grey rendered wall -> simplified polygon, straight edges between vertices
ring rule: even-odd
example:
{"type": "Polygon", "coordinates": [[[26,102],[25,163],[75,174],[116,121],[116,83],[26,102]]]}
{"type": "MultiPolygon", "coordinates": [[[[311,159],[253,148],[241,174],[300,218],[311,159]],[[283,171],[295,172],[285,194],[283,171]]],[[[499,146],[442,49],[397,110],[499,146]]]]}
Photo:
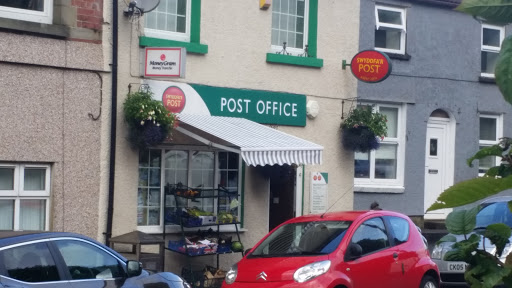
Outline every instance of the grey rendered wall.
{"type": "MultiPolygon", "coordinates": [[[[511,105],[505,102],[496,85],[480,82],[480,52],[481,24],[469,16],[452,10],[452,8],[428,5],[420,5],[414,2],[385,0],[378,3],[394,5],[407,8],[407,36],[406,53],[411,56],[409,60],[392,59],[393,71],[389,78],[379,84],[366,84],[361,81],[358,85],[358,95],[361,100],[370,100],[378,102],[407,103],[406,144],[404,184],[405,192],[400,194],[355,192],[354,199],[354,209],[368,209],[371,202],[378,201],[381,207],[402,212],[411,215],[424,215],[424,188],[426,123],[432,111],[442,109],[453,115],[456,121],[455,165],[454,183],[476,177],[478,172],[476,167],[471,168],[466,165],[466,159],[478,150],[479,126],[479,113],[504,114],[504,136],[511,135],[511,126],[506,124],[511,122],[511,105]]],[[[375,10],[375,0],[361,0],[360,50],[374,49],[375,10]]],[[[512,29],[506,29],[509,35],[512,29]]]]}
{"type": "Polygon", "coordinates": [[[108,121],[103,121],[108,113],[108,109],[101,109],[101,105],[108,101],[110,97],[107,89],[103,92],[103,80],[108,74],[100,73],[103,69],[103,45],[44,38],[42,37],[1,32],[0,55],[0,100],[0,162],[50,164],[51,170],[49,230],[56,231],[78,232],[102,240],[99,236],[103,231],[103,219],[105,212],[100,210],[102,169],[105,165],[102,156],[102,130],[108,121]],[[89,113],[99,118],[95,121],[89,117],[89,113]]]}

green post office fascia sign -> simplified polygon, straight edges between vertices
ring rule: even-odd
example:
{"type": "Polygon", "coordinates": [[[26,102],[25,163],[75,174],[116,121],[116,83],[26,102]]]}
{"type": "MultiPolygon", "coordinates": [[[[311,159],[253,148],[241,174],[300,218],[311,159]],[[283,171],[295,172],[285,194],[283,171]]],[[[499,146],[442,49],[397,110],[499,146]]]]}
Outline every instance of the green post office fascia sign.
{"type": "Polygon", "coordinates": [[[306,126],[306,96],[302,94],[296,94],[258,90],[238,89],[233,88],[217,87],[194,84],[188,84],[201,96],[212,116],[224,116],[245,118],[263,124],[272,124],[294,126],[306,126]]]}

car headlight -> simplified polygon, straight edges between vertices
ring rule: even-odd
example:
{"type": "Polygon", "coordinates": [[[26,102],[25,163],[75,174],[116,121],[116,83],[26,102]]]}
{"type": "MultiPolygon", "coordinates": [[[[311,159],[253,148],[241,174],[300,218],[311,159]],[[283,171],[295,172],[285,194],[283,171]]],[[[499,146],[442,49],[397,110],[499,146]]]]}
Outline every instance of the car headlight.
{"type": "Polygon", "coordinates": [[[331,263],[331,261],[327,260],[325,261],[318,262],[310,264],[309,264],[300,268],[295,272],[293,277],[296,282],[302,283],[319,276],[325,273],[329,270],[331,263]]]}
{"type": "Polygon", "coordinates": [[[440,245],[435,245],[435,246],[432,251],[431,258],[434,259],[442,259],[442,257],[443,247],[440,245]]]}
{"type": "Polygon", "coordinates": [[[226,284],[233,284],[235,282],[237,275],[237,266],[235,263],[226,274],[225,279],[226,284]]]}

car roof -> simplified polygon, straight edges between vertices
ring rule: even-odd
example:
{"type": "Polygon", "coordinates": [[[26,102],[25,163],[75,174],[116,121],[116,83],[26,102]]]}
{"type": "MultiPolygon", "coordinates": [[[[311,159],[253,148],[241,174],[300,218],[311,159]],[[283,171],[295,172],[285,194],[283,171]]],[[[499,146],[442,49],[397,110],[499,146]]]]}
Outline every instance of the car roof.
{"type": "Polygon", "coordinates": [[[295,223],[313,221],[354,221],[360,217],[366,215],[386,215],[406,217],[405,215],[393,211],[381,210],[361,210],[357,211],[346,211],[332,212],[320,214],[313,214],[301,216],[286,221],[286,223],[295,223]]]}
{"type": "Polygon", "coordinates": [[[497,197],[488,198],[481,202],[481,204],[489,204],[499,202],[507,202],[512,201],[512,196],[495,196],[497,197]]]}
{"type": "Polygon", "coordinates": [[[63,238],[67,237],[86,240],[104,248],[122,260],[126,261],[125,257],[124,257],[114,250],[99,242],[91,238],[81,234],[68,232],[62,232],[40,231],[10,231],[0,230],[0,248],[20,243],[41,240],[56,238],[63,238]]]}

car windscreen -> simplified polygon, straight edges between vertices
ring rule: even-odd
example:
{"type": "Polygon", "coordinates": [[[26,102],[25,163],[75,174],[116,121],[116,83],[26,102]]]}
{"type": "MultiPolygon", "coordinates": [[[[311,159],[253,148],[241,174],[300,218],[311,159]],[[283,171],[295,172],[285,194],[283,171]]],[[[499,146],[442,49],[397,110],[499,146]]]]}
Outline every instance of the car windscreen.
{"type": "Polygon", "coordinates": [[[497,202],[486,206],[477,214],[476,219],[476,227],[478,228],[482,227],[486,227],[491,224],[499,223],[503,223],[511,227],[512,227],[512,214],[508,207],[508,202],[497,202]]]}
{"type": "Polygon", "coordinates": [[[346,231],[352,222],[350,221],[316,221],[314,222],[306,222],[285,224],[277,229],[249,254],[247,258],[264,257],[281,257],[294,256],[317,255],[328,254],[332,252],[336,249],[343,238],[346,231]]]}

